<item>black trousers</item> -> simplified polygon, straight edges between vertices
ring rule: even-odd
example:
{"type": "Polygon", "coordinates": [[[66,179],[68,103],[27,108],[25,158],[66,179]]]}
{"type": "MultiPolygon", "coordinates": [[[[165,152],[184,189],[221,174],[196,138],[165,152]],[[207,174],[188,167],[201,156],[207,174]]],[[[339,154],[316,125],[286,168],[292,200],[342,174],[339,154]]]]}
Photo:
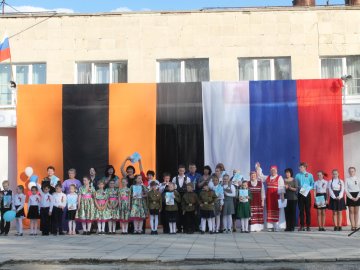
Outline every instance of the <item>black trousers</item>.
{"type": "MultiPolygon", "coordinates": [[[[163,233],[167,234],[168,233],[170,232],[169,225],[168,220],[167,222],[166,211],[162,210],[164,211],[161,211],[160,216],[161,223],[163,227],[163,233]]],[[[165,204],[163,204],[163,209],[165,209],[165,204]]]]}
{"type": "MultiPolygon", "coordinates": [[[[177,204],[178,208],[178,212],[177,227],[178,232],[182,232],[184,229],[184,217],[182,208],[181,203],[179,203],[177,204]]],[[[182,202],[182,198],[184,194],[185,193],[180,193],[181,200],[182,202]]]]}
{"type": "Polygon", "coordinates": [[[63,223],[63,211],[62,209],[57,207],[53,207],[51,218],[51,233],[56,234],[64,231],[62,227],[63,223]]]}
{"type": "Polygon", "coordinates": [[[197,220],[195,216],[195,211],[191,211],[189,212],[185,212],[184,219],[184,232],[187,233],[193,233],[195,230],[196,220],[197,220]]]}
{"type": "Polygon", "coordinates": [[[305,215],[306,217],[306,226],[309,227],[311,223],[311,216],[310,212],[311,206],[311,197],[309,193],[307,197],[305,197],[300,194],[299,193],[298,202],[299,210],[300,226],[303,227],[304,227],[305,223],[305,215]]]}
{"type": "Polygon", "coordinates": [[[287,206],[285,209],[286,227],[288,229],[294,229],[296,225],[296,214],[297,200],[287,200],[287,206]]]}
{"type": "Polygon", "coordinates": [[[49,215],[49,207],[41,207],[40,210],[40,230],[41,230],[43,235],[48,235],[50,231],[51,218],[49,215]]]}
{"type": "Polygon", "coordinates": [[[6,212],[12,210],[9,208],[2,208],[1,211],[1,218],[0,229],[0,233],[3,233],[8,234],[10,229],[10,222],[5,222],[4,219],[4,215],[6,212]]]}

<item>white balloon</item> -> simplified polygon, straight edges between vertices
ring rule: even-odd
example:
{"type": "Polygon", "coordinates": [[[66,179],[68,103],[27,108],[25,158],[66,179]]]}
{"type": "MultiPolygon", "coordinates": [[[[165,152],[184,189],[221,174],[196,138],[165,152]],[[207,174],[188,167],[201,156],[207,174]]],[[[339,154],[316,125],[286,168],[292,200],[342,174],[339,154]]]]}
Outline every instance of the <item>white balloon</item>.
{"type": "Polygon", "coordinates": [[[25,170],[25,174],[27,177],[31,177],[33,173],[33,168],[31,167],[26,167],[25,170]]]}
{"type": "Polygon", "coordinates": [[[28,188],[30,191],[32,187],[36,186],[36,183],[34,182],[29,182],[28,184],[28,188]]]}

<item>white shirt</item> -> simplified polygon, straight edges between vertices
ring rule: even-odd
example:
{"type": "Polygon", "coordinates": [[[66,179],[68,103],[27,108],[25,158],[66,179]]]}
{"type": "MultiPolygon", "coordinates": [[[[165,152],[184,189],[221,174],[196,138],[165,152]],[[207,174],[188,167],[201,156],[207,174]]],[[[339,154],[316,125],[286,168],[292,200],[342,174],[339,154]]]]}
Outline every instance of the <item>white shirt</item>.
{"type": "Polygon", "coordinates": [[[164,182],[160,184],[159,189],[160,192],[163,193],[165,189],[168,185],[170,183],[166,183],[164,182]]]}
{"type": "MultiPolygon", "coordinates": [[[[179,186],[181,189],[181,187],[185,188],[184,185],[184,181],[185,181],[185,185],[189,183],[191,183],[191,182],[190,178],[185,175],[183,176],[178,175],[178,176],[173,178],[172,181],[175,185],[177,185],[176,180],[177,177],[178,179],[179,186]],[[185,179],[185,177],[186,178],[186,182],[185,179]]],[[[176,186],[175,190],[177,188],[176,186]]]]}
{"type": "Polygon", "coordinates": [[[18,194],[16,193],[13,197],[13,210],[17,209],[15,207],[15,206],[19,206],[17,210],[20,210],[24,208],[25,201],[26,199],[26,195],[24,194],[18,194]]]}
{"type": "Polygon", "coordinates": [[[37,194],[35,195],[30,195],[28,203],[29,206],[39,206],[40,204],[41,199],[39,195],[37,194]]]}
{"type": "Polygon", "coordinates": [[[57,193],[59,192],[54,192],[52,196],[53,196],[53,206],[59,208],[64,208],[66,205],[67,198],[65,194],[63,192],[57,193]]]}
{"type": "Polygon", "coordinates": [[[51,194],[49,193],[43,193],[41,189],[40,190],[41,195],[40,206],[41,208],[45,208],[49,207],[50,208],[49,211],[52,212],[53,204],[53,198],[51,194]]]}
{"type": "Polygon", "coordinates": [[[330,196],[334,199],[336,199],[336,197],[334,193],[334,191],[340,191],[339,196],[339,198],[343,198],[344,194],[344,185],[345,187],[343,180],[339,179],[334,179],[329,181],[329,192],[330,196]]]}
{"type": "Polygon", "coordinates": [[[349,193],[354,192],[359,192],[357,196],[358,197],[360,197],[360,183],[359,179],[355,176],[353,177],[346,178],[345,183],[345,190],[347,197],[351,199],[353,196],[349,193]]]}
{"type": "Polygon", "coordinates": [[[71,193],[67,195],[66,196],[66,202],[68,210],[77,210],[77,206],[78,196],[76,193],[71,194],[71,193]]]}
{"type": "Polygon", "coordinates": [[[224,191],[224,198],[225,196],[228,197],[235,197],[236,195],[236,189],[234,185],[223,185],[224,191]],[[226,191],[226,189],[228,189],[230,187],[231,192],[226,191]]]}
{"type": "Polygon", "coordinates": [[[327,181],[324,179],[320,180],[315,181],[314,185],[314,189],[316,192],[317,193],[327,193],[327,190],[329,185],[328,181],[327,181]]]}

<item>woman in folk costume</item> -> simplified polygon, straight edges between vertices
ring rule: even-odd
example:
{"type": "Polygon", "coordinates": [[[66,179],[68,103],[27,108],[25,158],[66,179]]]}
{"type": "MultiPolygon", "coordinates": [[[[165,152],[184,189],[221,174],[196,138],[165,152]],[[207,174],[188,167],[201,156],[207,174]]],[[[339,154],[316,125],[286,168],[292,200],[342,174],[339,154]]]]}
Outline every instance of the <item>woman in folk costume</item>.
{"type": "Polygon", "coordinates": [[[252,216],[251,217],[250,226],[250,230],[253,231],[258,232],[264,229],[264,216],[265,194],[265,190],[264,185],[262,181],[258,176],[256,172],[252,171],[250,175],[249,189],[252,195],[252,199],[250,202],[252,216]]]}
{"type": "MultiPolygon", "coordinates": [[[[285,185],[282,176],[278,174],[278,170],[277,166],[270,166],[270,176],[262,176],[262,179],[265,179],[266,193],[266,211],[267,217],[266,221],[268,230],[276,232],[281,228],[284,228],[286,224],[285,221],[284,208],[279,209],[278,201],[279,199],[284,200],[285,185]]],[[[260,165],[261,164],[257,163],[257,170],[261,176],[261,170],[260,165]]]]}

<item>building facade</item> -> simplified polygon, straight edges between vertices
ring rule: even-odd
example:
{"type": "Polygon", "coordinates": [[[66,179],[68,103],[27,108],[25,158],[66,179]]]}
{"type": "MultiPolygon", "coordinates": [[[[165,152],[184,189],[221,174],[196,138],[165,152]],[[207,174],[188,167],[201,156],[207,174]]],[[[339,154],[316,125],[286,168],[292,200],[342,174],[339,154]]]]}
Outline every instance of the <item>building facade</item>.
{"type": "Polygon", "coordinates": [[[223,9],[208,9],[193,11],[84,14],[6,14],[0,17],[1,31],[7,30],[10,40],[13,66],[5,62],[0,64],[0,147],[7,150],[0,153],[0,180],[16,178],[16,107],[16,92],[7,86],[12,76],[18,84],[43,84],[112,83],[216,81],[340,78],[345,75],[351,75],[344,85],[344,136],[345,166],[360,166],[360,155],[354,146],[360,139],[360,68],[360,7],[338,6],[325,7],[282,7],[223,9]]]}

